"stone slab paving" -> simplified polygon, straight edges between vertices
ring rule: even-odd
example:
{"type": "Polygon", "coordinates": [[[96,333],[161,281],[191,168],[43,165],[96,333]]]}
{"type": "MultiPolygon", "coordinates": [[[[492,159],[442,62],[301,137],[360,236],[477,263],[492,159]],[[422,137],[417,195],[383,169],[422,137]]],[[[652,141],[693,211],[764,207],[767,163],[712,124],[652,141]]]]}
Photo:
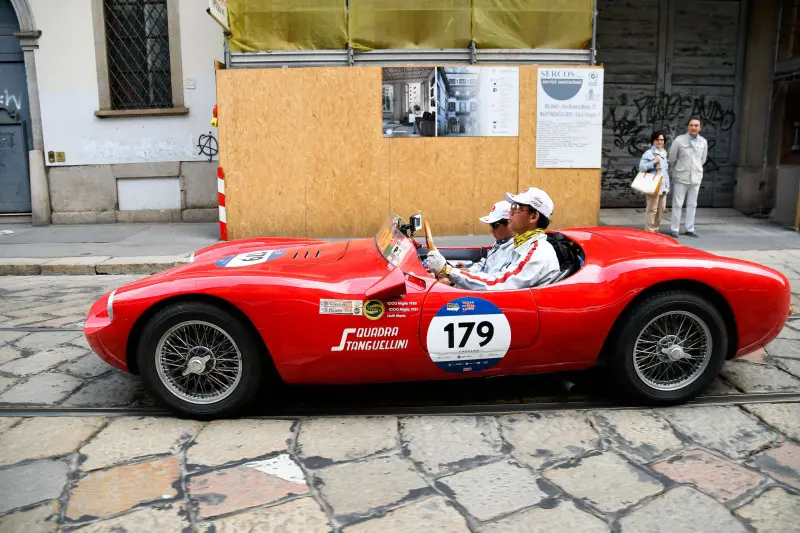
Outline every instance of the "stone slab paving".
{"type": "Polygon", "coordinates": [[[531,413],[525,416],[361,417],[304,418],[295,420],[245,419],[203,422],[165,417],[9,417],[0,431],[0,530],[17,530],[25,524],[36,524],[41,531],[228,531],[369,532],[441,531],[502,532],[528,531],[533,523],[548,531],[697,531],[698,524],[712,531],[792,531],[800,521],[800,444],[779,428],[800,415],[800,403],[738,407],[683,406],[666,409],[591,410],[531,413]],[[533,436],[560,424],[577,444],[571,448],[566,437],[537,441],[533,436]],[[457,439],[462,442],[448,458],[447,449],[457,439]]]}
{"type": "Polygon", "coordinates": [[[459,471],[469,464],[479,464],[493,458],[499,457],[502,452],[502,443],[498,425],[492,417],[471,417],[464,416],[451,418],[431,417],[415,417],[401,423],[400,433],[405,453],[430,475],[435,476],[459,471]]]}
{"type": "Polygon", "coordinates": [[[689,487],[681,486],[673,489],[659,496],[619,521],[621,532],[660,531],[674,533],[695,533],[699,531],[716,531],[728,533],[744,533],[748,531],[744,524],[738,520],[726,509],[710,498],[689,487]]]}
{"type": "Polygon", "coordinates": [[[519,460],[535,468],[580,455],[596,448],[600,438],[596,431],[585,418],[568,413],[554,413],[504,416],[499,419],[504,438],[513,449],[513,455],[519,460]]]}
{"type": "Polygon", "coordinates": [[[781,437],[780,433],[766,425],[757,418],[736,407],[720,406],[703,406],[690,409],[676,408],[657,410],[683,435],[696,442],[736,459],[741,459],[775,444],[781,437]]]}

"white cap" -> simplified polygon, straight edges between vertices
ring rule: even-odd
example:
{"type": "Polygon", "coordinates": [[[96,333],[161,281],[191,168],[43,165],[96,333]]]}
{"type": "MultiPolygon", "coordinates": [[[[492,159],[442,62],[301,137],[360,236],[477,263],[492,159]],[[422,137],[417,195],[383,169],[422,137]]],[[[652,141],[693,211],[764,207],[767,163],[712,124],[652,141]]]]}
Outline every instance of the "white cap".
{"type": "Polygon", "coordinates": [[[510,202],[514,202],[531,206],[544,216],[550,219],[554,211],[554,203],[548,194],[544,191],[535,187],[531,187],[516,195],[506,192],[504,197],[510,202]]]}
{"type": "Polygon", "coordinates": [[[510,217],[510,212],[511,204],[505,200],[501,200],[493,205],[488,215],[479,218],[480,221],[489,224],[505,219],[508,220],[510,217]]]}

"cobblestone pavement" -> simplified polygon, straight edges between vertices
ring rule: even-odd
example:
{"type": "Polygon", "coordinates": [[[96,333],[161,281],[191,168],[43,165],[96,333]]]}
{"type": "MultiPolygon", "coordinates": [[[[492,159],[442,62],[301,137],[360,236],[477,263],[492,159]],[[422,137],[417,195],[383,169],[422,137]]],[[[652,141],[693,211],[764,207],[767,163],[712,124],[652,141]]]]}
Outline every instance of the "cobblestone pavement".
{"type": "MultiPolygon", "coordinates": [[[[13,531],[272,531],[487,531],[800,531],[800,403],[628,410],[597,409],[494,416],[436,416],[262,419],[252,418],[207,423],[159,417],[0,417],[0,532],[13,531]]],[[[95,297],[137,276],[0,277],[0,407],[43,406],[152,406],[138,378],[116,371],[91,353],[79,328],[95,297]]],[[[728,362],[709,393],[731,394],[800,391],[800,318],[792,317],[778,339],[747,359],[728,362]]],[[[778,267],[800,288],[800,251],[726,253],[778,267]]],[[[796,307],[800,302],[800,290],[793,298],[796,307]]]]}
{"type": "Polygon", "coordinates": [[[800,404],[738,406],[686,407],[650,410],[602,410],[537,413],[503,416],[318,418],[294,420],[240,419],[203,423],[187,420],[147,417],[68,417],[0,418],[0,532],[74,531],[164,532],[194,531],[377,532],[440,531],[512,532],[517,531],[721,531],[797,531],[800,526],[800,404]]]}

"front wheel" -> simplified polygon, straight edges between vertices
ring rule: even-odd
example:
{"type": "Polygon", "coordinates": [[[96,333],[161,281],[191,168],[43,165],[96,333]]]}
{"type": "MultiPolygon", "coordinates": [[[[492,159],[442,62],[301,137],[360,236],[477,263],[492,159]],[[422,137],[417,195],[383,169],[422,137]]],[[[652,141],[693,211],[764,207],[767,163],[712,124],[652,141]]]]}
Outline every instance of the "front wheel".
{"type": "Polygon", "coordinates": [[[728,339],[725,321],[717,308],[705,299],[689,291],[675,290],[654,295],[640,302],[628,313],[613,347],[611,362],[611,370],[615,379],[630,398],[647,403],[667,405],[684,402],[694,397],[708,387],[719,372],[724,362],[728,346],[728,339]]]}
{"type": "Polygon", "coordinates": [[[156,313],[142,330],[138,354],[139,367],[146,384],[163,403],[176,412],[196,418],[229,417],[239,412],[253,399],[261,384],[263,354],[252,336],[236,318],[226,311],[209,304],[197,302],[186,302],[172,305],[156,313]]]}

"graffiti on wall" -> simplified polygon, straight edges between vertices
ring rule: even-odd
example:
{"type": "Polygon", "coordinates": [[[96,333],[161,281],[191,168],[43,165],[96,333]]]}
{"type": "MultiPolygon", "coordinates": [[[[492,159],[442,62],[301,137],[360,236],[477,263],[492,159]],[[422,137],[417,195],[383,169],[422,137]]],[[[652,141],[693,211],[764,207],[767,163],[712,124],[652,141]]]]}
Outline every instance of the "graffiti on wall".
{"type": "Polygon", "coordinates": [[[665,132],[667,148],[672,140],[686,131],[686,123],[691,116],[697,116],[703,123],[702,134],[708,141],[708,155],[704,170],[708,172],[714,172],[720,168],[714,157],[714,148],[717,144],[716,136],[720,133],[730,131],[734,126],[736,119],[735,112],[713,97],[663,93],[653,95],[630,96],[625,93],[618,94],[617,98],[606,104],[606,114],[603,127],[611,133],[604,143],[603,150],[604,161],[602,179],[606,182],[610,180],[632,179],[638,171],[638,159],[650,145],[650,134],[657,126],[665,132]],[[631,158],[637,158],[635,164],[627,168],[631,163],[631,158]]]}
{"type": "Polygon", "coordinates": [[[217,155],[219,151],[218,142],[210,130],[207,135],[201,134],[198,141],[197,147],[199,151],[199,155],[207,156],[209,161],[213,161],[213,157],[217,155]]]}
{"type": "Polygon", "coordinates": [[[8,89],[4,89],[0,94],[0,111],[4,111],[12,118],[16,119],[21,112],[23,99],[21,94],[10,93],[8,89]]]}

